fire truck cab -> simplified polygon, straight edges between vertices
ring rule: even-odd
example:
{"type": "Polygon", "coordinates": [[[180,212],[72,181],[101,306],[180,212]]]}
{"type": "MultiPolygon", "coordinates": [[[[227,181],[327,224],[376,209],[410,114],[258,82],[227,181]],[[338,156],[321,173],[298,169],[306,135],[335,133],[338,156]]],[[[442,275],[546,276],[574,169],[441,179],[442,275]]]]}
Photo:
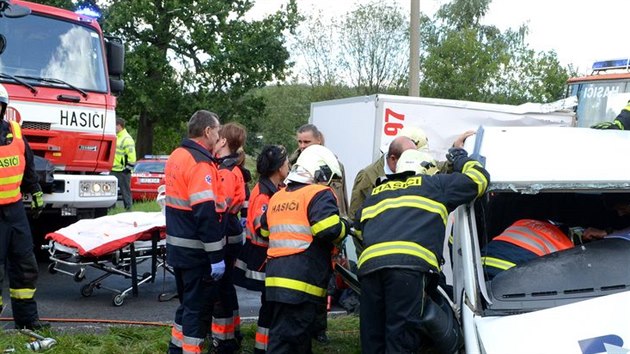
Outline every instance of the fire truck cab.
{"type": "Polygon", "coordinates": [[[576,96],[578,100],[576,115],[577,115],[577,126],[582,127],[589,127],[596,123],[606,121],[612,121],[626,104],[630,98],[630,58],[625,59],[619,59],[599,61],[595,62],[592,67],[592,74],[568,79],[567,96],[576,96]]]}
{"type": "Polygon", "coordinates": [[[45,209],[43,215],[67,225],[75,221],[77,217],[91,217],[105,215],[109,207],[115,204],[117,196],[117,182],[115,177],[108,174],[112,167],[116,143],[115,120],[116,94],[121,92],[124,85],[121,79],[124,63],[124,46],[119,39],[104,36],[95,17],[53,7],[18,0],[10,1],[3,0],[4,16],[0,17],[0,35],[5,47],[0,56],[0,82],[7,89],[10,99],[6,119],[18,121],[35,155],[48,167],[50,179],[40,178],[44,192],[45,209]],[[76,218],[59,218],[67,216],[76,218]]]}

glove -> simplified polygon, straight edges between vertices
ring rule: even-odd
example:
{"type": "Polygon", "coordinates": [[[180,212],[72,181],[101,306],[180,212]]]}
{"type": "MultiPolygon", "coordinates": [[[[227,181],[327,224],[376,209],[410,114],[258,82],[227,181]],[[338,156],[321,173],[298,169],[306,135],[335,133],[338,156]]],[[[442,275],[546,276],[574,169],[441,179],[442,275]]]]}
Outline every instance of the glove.
{"type": "Polygon", "coordinates": [[[446,155],[447,160],[452,163],[459,159],[468,157],[468,153],[465,149],[456,147],[453,147],[449,149],[447,154],[446,155]]]}
{"type": "Polygon", "coordinates": [[[611,130],[621,130],[621,128],[617,122],[615,121],[611,121],[613,122],[601,122],[591,126],[590,128],[594,129],[611,130]]]}
{"type": "Polygon", "coordinates": [[[219,261],[221,262],[211,264],[211,276],[214,281],[217,281],[221,279],[225,272],[225,264],[224,260],[219,261]]]}
{"type": "Polygon", "coordinates": [[[247,218],[240,218],[240,223],[244,230],[246,228],[247,220],[247,218]]]}
{"type": "Polygon", "coordinates": [[[39,217],[43,210],[44,206],[43,195],[43,191],[39,191],[31,194],[32,198],[31,205],[31,214],[33,219],[37,219],[39,217]]]}

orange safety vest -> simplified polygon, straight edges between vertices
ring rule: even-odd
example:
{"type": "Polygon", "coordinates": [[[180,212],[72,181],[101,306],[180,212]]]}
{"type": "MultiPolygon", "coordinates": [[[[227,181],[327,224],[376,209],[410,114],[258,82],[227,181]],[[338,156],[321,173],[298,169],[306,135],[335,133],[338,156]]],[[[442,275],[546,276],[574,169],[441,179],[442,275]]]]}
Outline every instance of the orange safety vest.
{"type": "Polygon", "coordinates": [[[268,255],[273,258],[297,254],[303,252],[309,247],[313,240],[313,233],[308,218],[308,206],[313,197],[318,193],[322,191],[331,188],[324,186],[315,184],[306,186],[297,190],[289,192],[284,188],[277,192],[270,200],[267,212],[267,221],[270,233],[268,255]]]}
{"type": "Polygon", "coordinates": [[[25,146],[20,127],[18,122],[11,121],[10,126],[13,139],[11,143],[0,147],[0,205],[4,205],[14,203],[21,199],[22,195],[20,189],[26,165],[25,156],[25,146]]]}
{"type": "Polygon", "coordinates": [[[270,198],[268,195],[260,193],[260,185],[256,184],[250,195],[250,205],[248,208],[248,214],[246,224],[246,236],[252,244],[267,248],[268,246],[268,239],[258,236],[256,232],[261,226],[261,220],[262,216],[267,209],[270,198]]]}
{"type": "Polygon", "coordinates": [[[548,222],[528,219],[522,219],[515,222],[502,233],[493,239],[510,243],[530,251],[540,256],[566,249],[573,247],[572,241],[556,226],[548,222]]]}

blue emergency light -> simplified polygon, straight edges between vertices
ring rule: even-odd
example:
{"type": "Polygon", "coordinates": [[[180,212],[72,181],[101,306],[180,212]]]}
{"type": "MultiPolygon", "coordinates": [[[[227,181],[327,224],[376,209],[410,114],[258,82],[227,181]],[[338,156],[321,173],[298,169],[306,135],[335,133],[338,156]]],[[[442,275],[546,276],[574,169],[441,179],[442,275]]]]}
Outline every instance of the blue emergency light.
{"type": "Polygon", "coordinates": [[[99,19],[101,16],[101,14],[98,9],[96,9],[88,5],[84,5],[86,6],[79,7],[75,12],[77,14],[95,19],[99,19]]]}
{"type": "Polygon", "coordinates": [[[624,59],[617,59],[601,61],[598,61],[593,64],[592,69],[595,71],[600,71],[614,69],[630,69],[630,58],[626,58],[624,59]]]}

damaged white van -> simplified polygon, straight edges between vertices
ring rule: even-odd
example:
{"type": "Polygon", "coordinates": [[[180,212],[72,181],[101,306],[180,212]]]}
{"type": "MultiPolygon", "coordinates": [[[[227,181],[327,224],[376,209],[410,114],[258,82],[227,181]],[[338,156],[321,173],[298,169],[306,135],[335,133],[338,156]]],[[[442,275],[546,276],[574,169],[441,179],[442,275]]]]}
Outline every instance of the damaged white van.
{"type": "Polygon", "coordinates": [[[504,354],[509,353],[572,353],[585,354],[630,352],[630,238],[624,229],[630,227],[630,216],[622,216],[606,203],[606,195],[628,193],[628,205],[630,197],[630,132],[561,127],[489,127],[481,130],[466,142],[466,150],[484,164],[491,176],[491,183],[485,196],[474,203],[457,208],[451,219],[453,242],[453,286],[454,300],[464,331],[466,353],[504,354]],[[548,220],[577,229],[589,227],[614,230],[604,239],[581,243],[576,237],[575,247],[545,255],[503,271],[490,280],[484,272],[480,250],[491,240],[518,219],[548,220]]]}

